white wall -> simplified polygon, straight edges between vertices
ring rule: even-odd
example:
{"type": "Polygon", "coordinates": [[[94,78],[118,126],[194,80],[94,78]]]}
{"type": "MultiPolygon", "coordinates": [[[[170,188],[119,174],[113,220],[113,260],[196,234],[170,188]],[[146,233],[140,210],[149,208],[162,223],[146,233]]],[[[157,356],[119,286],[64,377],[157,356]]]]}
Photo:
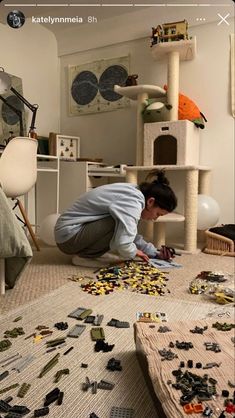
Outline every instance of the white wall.
{"type": "MultiPolygon", "coordinates": [[[[23,95],[32,104],[36,103],[40,105],[37,113],[36,126],[38,135],[47,137],[50,131],[58,132],[59,128],[59,116],[60,112],[59,99],[60,94],[59,89],[59,63],[57,47],[57,42],[54,34],[42,26],[33,24],[28,19],[22,28],[17,30],[9,28],[7,25],[0,24],[0,66],[4,68],[6,72],[16,75],[22,79],[23,85],[23,95]]],[[[40,222],[48,213],[54,213],[56,205],[55,195],[56,185],[56,178],[54,173],[38,173],[38,217],[40,222]]],[[[31,222],[34,223],[34,217],[35,213],[33,204],[34,194],[31,190],[29,202],[29,217],[31,222]]],[[[32,113],[25,106],[28,122],[31,122],[32,113]]]]}
{"type": "MultiPolygon", "coordinates": [[[[22,78],[23,84],[23,93],[25,98],[32,104],[37,103],[39,107],[36,120],[37,135],[48,136],[50,131],[57,131],[59,127],[59,65],[57,49],[57,42],[53,33],[49,31],[40,25],[32,24],[28,19],[22,28],[18,29],[13,29],[6,25],[0,24],[0,66],[4,68],[6,72],[10,73],[22,78]]],[[[27,111],[28,121],[31,120],[32,114],[30,110],[27,111]]]]}
{"type": "MultiPolygon", "coordinates": [[[[229,54],[230,48],[229,34],[234,32],[234,24],[232,19],[229,20],[230,26],[224,24],[218,25],[218,21],[198,26],[193,26],[189,31],[191,35],[197,37],[198,53],[195,60],[180,63],[180,91],[194,100],[208,119],[205,130],[201,132],[201,141],[200,164],[212,166],[212,177],[211,194],[219,203],[221,210],[221,222],[226,223],[234,222],[234,120],[231,115],[230,100],[230,58],[229,54]]],[[[155,62],[151,55],[148,37],[91,49],[84,51],[81,36],[76,37],[79,52],[75,53],[74,33],[68,31],[63,38],[63,43],[59,38],[59,49],[61,57],[61,133],[66,134],[77,135],[81,136],[81,156],[96,157],[102,157],[106,163],[134,163],[135,153],[136,118],[135,103],[128,109],[123,109],[111,112],[73,117],[68,117],[68,89],[67,66],[73,64],[82,64],[100,59],[111,58],[130,54],[131,62],[131,68],[130,73],[139,73],[139,84],[155,84],[161,86],[166,82],[166,62],[155,62]],[[68,55],[64,55],[67,47],[68,55]]],[[[128,38],[128,26],[122,26],[123,16],[115,20],[115,28],[119,27],[122,40],[126,33],[128,38]]],[[[94,37],[94,31],[90,27],[90,34],[84,41],[86,47],[91,47],[91,37],[98,44],[98,37],[94,37]]],[[[141,30],[145,27],[145,32],[150,36],[151,28],[151,22],[145,22],[143,18],[141,30]]],[[[182,193],[182,182],[175,186],[180,197],[182,193]]],[[[106,45],[109,38],[106,30],[106,45]]],[[[101,42],[104,46],[104,37],[101,36],[101,42]]],[[[117,38],[113,35],[112,42],[117,38]]],[[[186,16],[176,16],[181,19],[186,16]]],[[[173,21],[166,19],[161,21],[173,21]]],[[[110,27],[109,22],[106,27],[110,27]]]]}

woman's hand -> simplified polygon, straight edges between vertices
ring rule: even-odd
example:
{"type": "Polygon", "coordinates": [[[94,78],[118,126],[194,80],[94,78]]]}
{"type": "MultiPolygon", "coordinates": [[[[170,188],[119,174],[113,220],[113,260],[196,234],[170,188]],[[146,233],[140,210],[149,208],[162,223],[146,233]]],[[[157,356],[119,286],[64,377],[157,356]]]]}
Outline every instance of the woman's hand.
{"type": "Polygon", "coordinates": [[[149,260],[149,257],[142,251],[141,250],[137,250],[136,256],[140,257],[141,258],[146,262],[150,261],[149,260]]]}
{"type": "Polygon", "coordinates": [[[160,251],[160,252],[158,256],[159,259],[160,257],[160,259],[168,261],[175,257],[175,250],[173,248],[165,246],[166,245],[162,245],[160,251]]]}

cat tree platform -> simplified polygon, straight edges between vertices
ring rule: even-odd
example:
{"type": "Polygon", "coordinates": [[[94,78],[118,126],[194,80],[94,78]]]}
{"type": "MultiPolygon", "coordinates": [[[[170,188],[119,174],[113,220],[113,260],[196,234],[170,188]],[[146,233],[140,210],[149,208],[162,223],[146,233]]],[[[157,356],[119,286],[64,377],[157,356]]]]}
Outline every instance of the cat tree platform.
{"type": "Polygon", "coordinates": [[[194,59],[196,55],[196,39],[194,36],[192,39],[188,40],[184,40],[168,42],[161,42],[152,46],[152,55],[156,60],[161,59],[165,56],[172,52],[178,52],[179,54],[179,58],[181,61],[190,60],[194,59]]]}
{"type": "Polygon", "coordinates": [[[159,218],[161,222],[148,223],[149,227],[146,235],[150,238],[156,247],[159,245],[159,232],[160,234],[161,244],[164,244],[165,231],[164,228],[166,221],[175,222],[184,221],[184,250],[189,253],[197,253],[197,206],[198,194],[209,194],[210,173],[211,169],[205,166],[183,165],[154,165],[150,166],[126,166],[126,181],[129,183],[133,183],[138,184],[138,175],[141,173],[149,174],[152,170],[163,169],[166,171],[183,172],[185,177],[184,186],[184,214],[180,216],[177,214],[170,214],[168,219],[163,217],[159,218]]]}

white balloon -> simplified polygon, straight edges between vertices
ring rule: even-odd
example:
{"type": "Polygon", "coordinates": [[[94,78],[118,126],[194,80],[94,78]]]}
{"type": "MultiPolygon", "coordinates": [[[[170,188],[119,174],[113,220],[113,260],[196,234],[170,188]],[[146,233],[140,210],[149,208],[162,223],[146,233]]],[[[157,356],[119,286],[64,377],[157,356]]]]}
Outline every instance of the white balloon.
{"type": "Polygon", "coordinates": [[[197,229],[200,230],[205,230],[216,225],[218,223],[220,215],[220,209],[218,204],[215,199],[209,196],[201,194],[199,194],[198,197],[198,210],[197,225],[197,229]]]}
{"type": "Polygon", "coordinates": [[[40,237],[43,242],[51,246],[55,246],[56,244],[54,236],[54,228],[57,220],[60,215],[61,214],[56,213],[55,214],[51,214],[46,217],[42,222],[40,228],[40,237]]]}

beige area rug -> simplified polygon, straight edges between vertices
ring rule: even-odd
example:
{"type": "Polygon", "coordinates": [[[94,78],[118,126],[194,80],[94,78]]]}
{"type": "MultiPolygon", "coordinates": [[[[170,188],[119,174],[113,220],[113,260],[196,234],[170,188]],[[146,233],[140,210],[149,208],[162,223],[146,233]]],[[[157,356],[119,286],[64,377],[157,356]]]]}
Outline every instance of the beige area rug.
{"type": "MultiPolygon", "coordinates": [[[[63,254],[56,248],[43,247],[40,252],[34,252],[34,256],[32,262],[26,269],[12,290],[7,291],[5,296],[0,296],[0,313],[5,313],[16,307],[29,302],[67,283],[67,277],[72,274],[82,275],[87,274],[92,277],[96,277],[93,273],[94,269],[74,267],[71,263],[71,257],[63,254]]],[[[183,255],[180,257],[176,257],[176,261],[184,266],[182,268],[169,270],[169,280],[167,288],[172,292],[165,297],[192,301],[194,302],[201,301],[205,302],[205,297],[198,295],[193,295],[189,293],[188,288],[190,283],[200,271],[205,270],[221,271],[223,272],[234,273],[234,258],[218,256],[201,253],[196,255],[183,255]]]]}
{"type": "MultiPolygon", "coordinates": [[[[83,292],[77,283],[70,282],[45,296],[0,317],[0,341],[6,329],[11,329],[16,326],[22,326],[26,336],[31,334],[40,323],[52,328],[55,323],[61,321],[67,321],[70,329],[78,321],[67,317],[68,314],[76,308],[80,306],[93,309],[93,314],[104,314],[103,324],[106,340],[110,344],[115,344],[113,351],[108,353],[94,353],[94,342],[91,341],[90,332],[91,325],[87,324],[84,333],[77,339],[67,339],[67,347],[57,350],[61,353],[58,365],[42,378],[37,378],[44,365],[54,356],[57,351],[45,354],[45,340],[35,344],[31,339],[25,340],[23,335],[12,340],[12,348],[0,354],[0,360],[18,352],[22,355],[33,354],[36,358],[28,367],[19,374],[15,371],[11,371],[9,376],[1,383],[1,388],[16,383],[28,382],[32,385],[30,390],[24,399],[16,398],[17,388],[6,393],[14,397],[14,403],[26,405],[31,409],[42,407],[45,394],[57,385],[65,394],[64,401],[62,406],[53,405],[50,410],[50,417],[83,418],[89,418],[89,414],[94,411],[100,418],[108,418],[112,405],[135,409],[135,418],[158,418],[135,356],[135,349],[133,333],[133,325],[137,311],[161,311],[167,313],[169,320],[195,319],[204,318],[211,309],[211,305],[194,303],[186,301],[172,300],[165,297],[159,298],[133,293],[127,290],[115,292],[109,295],[96,297],[83,292]],[[98,390],[97,394],[82,391],[81,386],[87,375],[91,381],[104,379],[115,383],[115,387],[111,392],[98,390]],[[112,317],[125,321],[129,321],[132,326],[128,329],[117,329],[105,325],[112,317]],[[105,369],[107,362],[112,357],[121,360],[123,368],[121,372],[111,372],[105,369]],[[62,378],[59,384],[52,383],[56,372],[64,368],[70,368],[70,375],[62,378]],[[62,353],[71,346],[75,347],[66,357],[62,353]],[[12,321],[21,314],[22,320],[16,323],[12,321]],[[79,366],[83,363],[88,363],[88,368],[84,369],[79,366]]],[[[54,329],[53,336],[46,339],[54,338],[66,334],[66,331],[58,331],[54,329]]]]}
{"type": "MultiPolygon", "coordinates": [[[[234,381],[234,345],[230,338],[234,336],[234,329],[224,332],[211,327],[215,320],[202,321],[198,320],[194,321],[167,323],[167,325],[171,331],[166,333],[161,333],[157,332],[157,328],[151,329],[146,324],[140,323],[135,324],[136,343],[138,350],[145,354],[147,358],[149,373],[155,392],[159,399],[167,417],[185,418],[186,414],[180,404],[181,390],[176,390],[169,382],[175,383],[176,379],[172,374],[172,370],[177,370],[181,361],[185,362],[185,368],[182,368],[182,373],[188,371],[200,376],[206,374],[217,381],[216,385],[217,397],[213,397],[210,401],[202,401],[203,409],[208,405],[214,412],[213,417],[219,417],[221,412],[225,409],[224,404],[225,397],[221,396],[222,390],[228,390],[232,396],[233,389],[228,385],[228,381],[234,381]],[[157,351],[170,346],[169,343],[177,341],[191,341],[194,347],[188,351],[172,348],[172,351],[179,357],[169,361],[162,361],[157,351]],[[207,350],[204,345],[207,341],[219,344],[221,348],[221,352],[217,353],[207,350]],[[221,366],[209,369],[198,369],[194,367],[199,361],[204,366],[208,363],[215,362],[221,366]],[[208,328],[203,335],[195,334],[189,332],[197,326],[202,328],[206,325],[208,328]],[[193,369],[187,368],[187,363],[190,358],[193,362],[193,369]]],[[[202,417],[201,414],[192,413],[189,417],[193,418],[202,417]]],[[[197,397],[192,402],[197,404],[197,397]]],[[[235,317],[231,316],[230,322],[235,317]]],[[[227,418],[231,415],[230,414],[226,414],[227,418]]]]}

